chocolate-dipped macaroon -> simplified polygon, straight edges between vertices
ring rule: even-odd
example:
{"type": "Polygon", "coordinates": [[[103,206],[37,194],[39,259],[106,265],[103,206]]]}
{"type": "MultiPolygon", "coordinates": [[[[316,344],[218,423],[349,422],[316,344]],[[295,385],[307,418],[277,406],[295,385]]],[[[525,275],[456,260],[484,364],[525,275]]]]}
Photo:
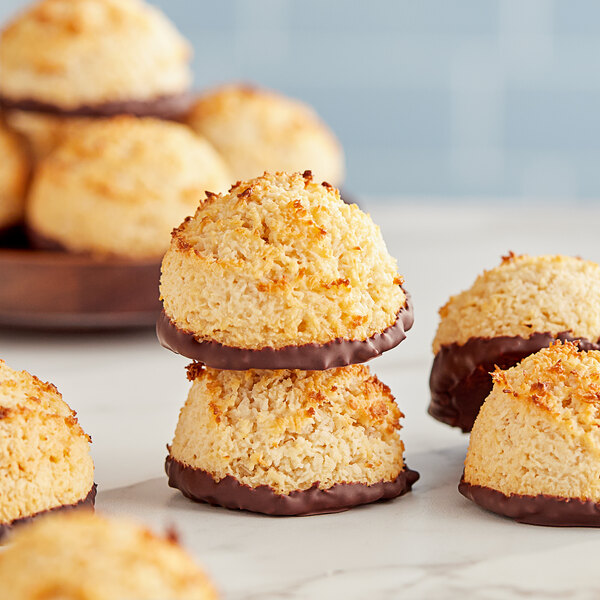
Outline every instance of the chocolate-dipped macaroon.
{"type": "Polygon", "coordinates": [[[26,218],[34,245],[41,247],[60,247],[68,251],[103,256],[108,255],[140,260],[153,260],[158,264],[169,245],[171,230],[196,208],[206,190],[219,191],[227,188],[231,180],[227,167],[209,143],[181,124],[150,118],[119,116],[80,127],[66,138],[55,151],[40,163],[31,187],[26,218]]]}
{"type": "Polygon", "coordinates": [[[266,174],[256,179],[235,184],[227,194],[212,195],[174,232],[170,248],[163,259],[160,289],[164,307],[157,329],[160,341],[167,348],[212,367],[223,369],[323,369],[363,362],[401,343],[413,322],[412,311],[394,260],[388,253],[378,227],[355,205],[345,205],[336,189],[313,180],[312,174],[308,171],[303,174],[266,174]]]}
{"type": "Polygon", "coordinates": [[[494,386],[479,413],[472,430],[463,478],[459,488],[462,494],[489,510],[525,523],[556,526],[600,526],[600,351],[580,351],[574,343],[558,341],[523,360],[520,364],[505,371],[497,370],[493,373],[494,386]]]}
{"type": "Polygon", "coordinates": [[[94,468],[89,449],[90,440],[78,424],[75,414],[63,400],[60,394],[54,386],[43,382],[24,371],[15,371],[0,360],[0,538],[12,527],[48,511],[94,505],[95,487],[93,480],[94,468]]]}
{"type": "Polygon", "coordinates": [[[6,111],[8,123],[28,137],[35,155],[39,158],[47,154],[62,137],[72,120],[94,119],[123,113],[164,118],[180,117],[189,106],[190,68],[191,48],[160,11],[140,0],[40,0],[17,16],[3,31],[0,40],[0,101],[6,111]]]}
{"type": "Polygon", "coordinates": [[[577,339],[582,349],[598,349],[600,334],[600,266],[592,262],[565,256],[516,256],[512,254],[503,258],[501,265],[480,275],[471,288],[451,298],[440,311],[441,320],[433,343],[435,357],[430,377],[431,401],[428,412],[440,421],[460,428],[465,432],[470,431],[482,403],[492,388],[491,373],[497,365],[503,369],[513,366],[523,358],[550,344],[556,339],[571,340],[577,339]]]}
{"type": "Polygon", "coordinates": [[[233,509],[241,509],[273,515],[306,515],[341,511],[357,505],[400,496],[410,490],[419,475],[405,466],[403,459],[404,446],[398,434],[401,414],[388,388],[369,372],[368,366],[359,365],[322,371],[274,370],[223,371],[204,367],[197,363],[188,367],[188,375],[193,384],[180,416],[166,465],[170,485],[192,499],[233,509]]]}
{"type": "Polygon", "coordinates": [[[85,512],[45,516],[32,524],[21,528],[10,536],[11,545],[0,554],[0,577],[3,600],[76,600],[213,600],[218,596],[204,573],[179,545],[173,532],[162,537],[141,526],[121,518],[107,518],[85,512]]]}
{"type": "Polygon", "coordinates": [[[311,169],[316,179],[340,186],[344,177],[344,157],[341,145],[333,133],[308,105],[274,92],[247,85],[231,84],[204,93],[194,102],[186,121],[193,129],[207,138],[217,149],[229,165],[233,175],[233,181],[251,179],[267,171],[272,173],[280,171],[293,172],[311,169]]]}
{"type": "Polygon", "coordinates": [[[22,142],[17,135],[7,129],[0,120],[0,246],[4,235],[10,229],[21,222],[24,213],[26,188],[29,170],[29,165],[26,153],[22,142]]]}

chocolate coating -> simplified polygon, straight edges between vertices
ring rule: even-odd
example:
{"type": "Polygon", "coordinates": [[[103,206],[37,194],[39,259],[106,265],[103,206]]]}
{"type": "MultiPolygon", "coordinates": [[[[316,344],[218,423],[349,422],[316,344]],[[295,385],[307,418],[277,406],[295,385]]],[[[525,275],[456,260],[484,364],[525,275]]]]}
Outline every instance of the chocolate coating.
{"type": "Polygon", "coordinates": [[[190,93],[186,92],[180,94],[166,95],[146,100],[138,100],[134,99],[108,102],[96,104],[83,104],[73,108],[66,108],[32,99],[12,99],[0,95],[0,107],[4,110],[17,110],[37,112],[62,117],[109,117],[121,114],[128,114],[140,117],[151,116],[163,119],[176,120],[182,117],[188,109],[191,103],[192,97],[190,93]]]}
{"type": "Polygon", "coordinates": [[[48,237],[40,233],[35,229],[27,225],[25,229],[27,238],[32,249],[53,251],[68,252],[67,248],[59,242],[48,237]]]}
{"type": "Polygon", "coordinates": [[[254,488],[243,484],[233,477],[229,475],[217,482],[209,472],[188,466],[168,456],[165,463],[165,470],[169,478],[169,486],[178,489],[187,497],[193,500],[232,509],[245,510],[275,516],[305,516],[339,512],[344,511],[354,506],[398,497],[408,492],[419,478],[419,474],[406,467],[394,480],[370,485],[358,483],[350,483],[336,484],[325,490],[319,489],[317,481],[310,489],[294,491],[287,495],[279,495],[268,485],[261,485],[254,488]]]}
{"type": "Polygon", "coordinates": [[[504,370],[514,366],[524,358],[548,346],[557,339],[578,342],[581,350],[600,350],[600,344],[585,339],[573,337],[569,332],[562,332],[555,335],[550,333],[535,333],[527,339],[517,336],[501,336],[493,338],[471,338],[464,345],[452,344],[442,346],[434,359],[429,381],[431,394],[431,400],[428,410],[429,414],[440,421],[459,428],[464,432],[470,432],[481,406],[493,387],[493,382],[490,373],[494,371],[496,366],[504,370]]]}
{"type": "Polygon", "coordinates": [[[22,518],[16,519],[9,523],[0,523],[0,540],[13,528],[29,522],[39,516],[50,512],[70,510],[82,508],[85,508],[93,510],[94,508],[97,489],[97,485],[93,484],[92,488],[85,498],[74,504],[64,505],[58,506],[47,510],[41,511],[35,514],[22,518]]]}
{"type": "Polygon", "coordinates": [[[461,479],[458,489],[461,494],[487,510],[513,519],[522,523],[545,526],[600,527],[600,504],[593,501],[576,498],[565,498],[542,494],[535,496],[512,494],[508,496],[498,491],[488,487],[470,484],[461,479]]]}
{"type": "Polygon", "coordinates": [[[406,304],[398,313],[395,323],[383,331],[365,340],[348,340],[339,338],[324,344],[313,343],[297,346],[290,345],[281,348],[265,347],[258,349],[248,349],[232,347],[213,341],[197,341],[192,333],[179,329],[163,310],[157,321],[156,331],[159,341],[165,348],[214,368],[225,370],[278,369],[323,370],[365,362],[396,346],[407,337],[405,332],[412,327],[414,320],[412,307],[407,293],[406,304]]]}
{"type": "Polygon", "coordinates": [[[18,249],[28,248],[28,240],[23,226],[19,225],[15,225],[7,228],[0,228],[0,250],[5,248],[18,249]]]}

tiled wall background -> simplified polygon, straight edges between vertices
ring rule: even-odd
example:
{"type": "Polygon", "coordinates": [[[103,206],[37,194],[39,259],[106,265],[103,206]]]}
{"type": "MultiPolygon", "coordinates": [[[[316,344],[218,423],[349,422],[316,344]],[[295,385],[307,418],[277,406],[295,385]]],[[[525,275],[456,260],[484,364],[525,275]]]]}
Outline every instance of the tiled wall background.
{"type": "MultiPolygon", "coordinates": [[[[198,88],[237,78],[258,82],[311,102],[339,135],[347,151],[349,189],[359,194],[515,197],[600,199],[600,2],[593,0],[376,0],[361,2],[349,0],[155,0],[196,46],[195,67],[198,88]]],[[[0,17],[4,18],[27,3],[23,0],[0,0],[0,17]]]]}

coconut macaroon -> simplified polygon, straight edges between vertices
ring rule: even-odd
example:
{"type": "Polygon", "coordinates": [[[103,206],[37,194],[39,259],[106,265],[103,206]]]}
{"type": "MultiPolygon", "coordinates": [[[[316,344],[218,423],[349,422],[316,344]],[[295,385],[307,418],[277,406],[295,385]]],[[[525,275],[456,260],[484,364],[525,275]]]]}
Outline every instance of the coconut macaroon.
{"type": "Polygon", "coordinates": [[[106,518],[90,513],[78,512],[43,517],[33,524],[21,528],[11,536],[11,544],[0,556],[0,576],[3,600],[38,600],[42,598],[68,600],[213,600],[218,596],[204,573],[178,544],[174,535],[159,536],[132,522],[119,518],[106,518]]]}
{"type": "Polygon", "coordinates": [[[168,247],[172,228],[194,211],[207,190],[218,191],[226,188],[229,183],[229,174],[222,160],[208,143],[181,124],[149,118],[121,116],[81,127],[71,135],[48,157],[40,164],[31,187],[26,223],[34,234],[33,239],[43,246],[50,242],[72,252],[83,252],[101,255],[115,255],[136,259],[160,259],[168,247]]]}
{"type": "Polygon", "coordinates": [[[430,380],[431,395],[430,414],[439,420],[469,432],[482,403],[492,388],[491,372],[497,366],[504,369],[511,367],[524,357],[551,344],[555,339],[579,340],[582,349],[598,349],[600,334],[600,266],[592,262],[560,255],[531,256],[510,254],[502,259],[501,265],[480,275],[470,289],[452,297],[440,310],[440,323],[433,343],[434,359],[430,380]]]}
{"type": "Polygon", "coordinates": [[[8,110],[5,114],[5,120],[12,130],[19,133],[24,141],[31,161],[34,167],[44,158],[48,155],[77,128],[90,122],[94,122],[97,119],[82,117],[70,117],[66,118],[53,115],[21,110],[8,110]]]}
{"type": "Polygon", "coordinates": [[[323,369],[365,361],[398,344],[412,324],[412,314],[395,261],[388,253],[378,227],[355,205],[345,205],[338,191],[327,184],[316,183],[308,170],[303,174],[267,174],[247,182],[239,182],[226,194],[209,196],[193,215],[174,231],[171,245],[163,260],[160,289],[165,311],[158,325],[159,338],[164,346],[213,367],[230,369],[267,368],[323,369]]]}
{"type": "Polygon", "coordinates": [[[229,164],[235,180],[245,180],[258,176],[265,171],[273,172],[282,171],[293,172],[311,169],[317,179],[326,181],[336,186],[342,183],[344,176],[344,158],[341,146],[334,135],[310,107],[303,103],[268,90],[264,90],[246,85],[228,85],[208,92],[197,99],[190,110],[187,121],[193,129],[203,135],[214,145],[229,164]]]}
{"type": "Polygon", "coordinates": [[[160,11],[139,0],[41,0],[17,16],[4,30],[0,38],[0,100],[8,111],[7,120],[30,138],[34,151],[38,156],[46,153],[53,138],[61,138],[61,125],[67,123],[70,117],[100,117],[123,113],[171,118],[182,114],[189,105],[188,91],[191,84],[191,50],[188,44],[160,11]]]}
{"type": "Polygon", "coordinates": [[[29,166],[27,156],[20,139],[0,123],[0,232],[20,222],[23,216],[25,203],[25,194],[29,170],[29,166]]]}
{"type": "Polygon", "coordinates": [[[498,369],[493,373],[494,387],[482,407],[473,427],[460,490],[466,496],[489,510],[529,523],[547,525],[600,526],[600,351],[579,351],[575,343],[558,341],[523,360],[520,364],[505,371],[498,369]]]}
{"type": "Polygon", "coordinates": [[[188,368],[188,376],[193,382],[187,401],[181,412],[166,466],[170,484],[192,499],[235,509],[242,509],[273,515],[297,515],[336,512],[356,505],[399,496],[407,492],[419,476],[405,466],[403,459],[404,446],[398,434],[402,415],[389,390],[363,365],[319,371],[277,370],[226,371],[213,369],[195,363],[188,368]]]}
{"type": "Polygon", "coordinates": [[[83,505],[93,505],[95,494],[93,478],[94,469],[89,448],[90,440],[78,424],[75,414],[63,400],[60,394],[54,386],[43,382],[24,371],[15,371],[0,360],[0,537],[12,526],[46,511],[68,508],[83,505]]]}

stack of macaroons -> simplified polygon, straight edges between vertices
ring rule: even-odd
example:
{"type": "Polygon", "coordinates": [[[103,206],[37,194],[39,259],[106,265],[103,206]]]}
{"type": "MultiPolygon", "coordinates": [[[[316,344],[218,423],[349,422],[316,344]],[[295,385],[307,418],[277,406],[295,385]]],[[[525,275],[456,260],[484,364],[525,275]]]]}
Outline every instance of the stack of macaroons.
{"type": "Polygon", "coordinates": [[[577,340],[582,350],[600,349],[600,266],[592,262],[560,255],[533,256],[511,254],[504,258],[501,265],[480,275],[471,288],[451,298],[440,311],[441,320],[433,344],[435,356],[430,378],[431,400],[429,411],[436,419],[470,432],[481,405],[493,387],[490,372],[497,366],[505,369],[517,364],[520,360],[557,340],[577,340]]]}
{"type": "Polygon", "coordinates": [[[226,85],[203,93],[194,103],[186,119],[191,128],[207,138],[216,148],[230,167],[233,177],[232,181],[250,179],[258,176],[265,172],[302,172],[310,167],[316,179],[340,186],[344,177],[344,155],[340,144],[331,130],[319,118],[312,108],[301,102],[271,91],[247,85],[226,85]]]}
{"type": "Polygon", "coordinates": [[[0,99],[9,125],[24,134],[29,140],[34,156],[41,158],[53,149],[73,123],[121,114],[167,118],[180,117],[189,106],[189,90],[192,80],[190,66],[191,50],[188,44],[160,11],[140,0],[41,0],[17,16],[3,31],[0,40],[0,99]]]}
{"type": "Polygon", "coordinates": [[[28,158],[22,141],[16,134],[8,130],[0,120],[0,236],[22,221],[25,209],[25,196],[29,170],[28,158]]]}
{"type": "Polygon", "coordinates": [[[405,493],[419,476],[403,463],[403,445],[398,435],[400,413],[388,389],[363,366],[355,366],[401,343],[413,321],[411,305],[377,226],[355,205],[346,205],[332,186],[315,182],[308,171],[301,174],[278,173],[235,184],[228,193],[209,197],[173,234],[172,243],[163,260],[161,286],[164,311],[156,327],[162,345],[197,361],[187,372],[194,383],[181,414],[167,463],[170,484],[194,500],[270,514],[291,515],[331,512],[405,493]]]}
{"type": "Polygon", "coordinates": [[[209,143],[181,124],[158,119],[118,116],[78,127],[47,157],[40,163],[32,182],[26,216],[27,225],[33,245],[40,248],[59,248],[71,252],[159,262],[169,245],[170,232],[183,218],[194,210],[206,190],[219,191],[226,189],[230,178],[227,167],[209,143]]]}
{"type": "Polygon", "coordinates": [[[78,424],[75,414],[64,401],[55,387],[38,379],[24,371],[15,371],[0,360],[0,537],[14,525],[19,524],[47,511],[94,505],[95,487],[93,480],[94,468],[89,449],[90,440],[78,424]]]}
{"type": "Polygon", "coordinates": [[[79,511],[75,513],[45,516],[34,523],[23,527],[10,536],[11,545],[0,554],[0,577],[3,600],[214,600],[217,596],[214,588],[204,573],[179,545],[174,534],[160,536],[128,520],[102,517],[88,512],[79,511]]]}
{"type": "Polygon", "coordinates": [[[600,351],[580,351],[575,343],[556,341],[551,346],[523,359],[521,363],[505,371],[499,369],[493,374],[494,386],[482,407],[473,427],[463,477],[459,489],[465,496],[489,510],[525,523],[558,526],[600,526],[600,351]]]}

